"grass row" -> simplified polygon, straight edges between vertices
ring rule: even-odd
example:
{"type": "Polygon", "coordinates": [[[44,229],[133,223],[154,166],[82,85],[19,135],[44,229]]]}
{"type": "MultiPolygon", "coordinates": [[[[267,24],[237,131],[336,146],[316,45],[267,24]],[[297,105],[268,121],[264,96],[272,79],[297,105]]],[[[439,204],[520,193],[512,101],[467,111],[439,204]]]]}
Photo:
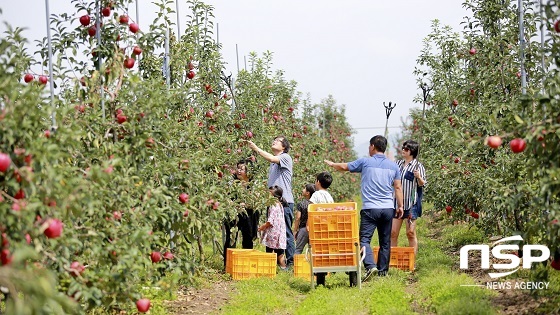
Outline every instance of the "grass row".
{"type": "MultiPolygon", "coordinates": [[[[327,277],[326,286],[311,290],[308,282],[294,277],[288,273],[281,273],[274,279],[257,279],[235,282],[237,295],[219,312],[223,314],[261,314],[265,312],[275,314],[407,314],[426,313],[449,314],[495,314],[490,301],[492,291],[474,287],[466,287],[462,285],[474,284],[474,280],[463,274],[458,273],[452,269],[457,257],[451,257],[445,252],[443,244],[452,244],[456,241],[469,243],[482,235],[474,233],[465,226],[455,226],[434,239],[431,234],[434,224],[428,217],[419,220],[419,231],[420,250],[417,260],[418,272],[410,273],[392,269],[387,277],[375,277],[372,281],[364,283],[361,290],[349,287],[348,276],[344,273],[337,273],[327,277]]],[[[408,244],[403,226],[399,242],[400,247],[408,244]]]]}

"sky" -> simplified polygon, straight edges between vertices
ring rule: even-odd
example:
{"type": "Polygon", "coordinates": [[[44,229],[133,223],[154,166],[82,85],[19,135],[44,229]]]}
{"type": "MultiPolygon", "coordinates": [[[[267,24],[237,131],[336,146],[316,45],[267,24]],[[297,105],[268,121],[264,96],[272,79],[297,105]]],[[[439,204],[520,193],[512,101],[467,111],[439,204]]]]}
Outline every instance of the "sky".
{"type": "MultiPolygon", "coordinates": [[[[330,0],[267,0],[205,0],[214,7],[214,22],[217,26],[227,73],[237,74],[237,55],[241,69],[250,52],[261,54],[266,51],[273,51],[273,65],[275,69],[283,70],[285,78],[298,82],[297,90],[316,104],[331,94],[339,106],[344,104],[349,124],[355,129],[354,147],[360,157],[367,154],[367,143],[372,136],[384,133],[386,118],[383,103],[397,103],[389,119],[389,139],[396,137],[400,133],[401,119],[407,119],[410,108],[421,108],[421,104],[413,104],[413,99],[420,91],[412,73],[421,50],[423,39],[429,34],[432,21],[436,19],[458,31],[462,30],[460,23],[468,13],[462,6],[463,0],[407,0],[387,1],[353,0],[338,1],[330,0]]],[[[24,35],[32,41],[46,36],[45,1],[35,0],[20,1],[0,0],[1,15],[0,19],[14,26],[27,27],[24,35]]],[[[154,20],[156,8],[152,1],[138,0],[140,28],[154,20]]],[[[75,11],[70,1],[50,0],[49,7],[51,14],[75,11]]],[[[188,12],[188,2],[179,0],[179,16],[182,34],[188,12]]],[[[129,16],[136,17],[136,4],[130,4],[129,16]]],[[[2,22],[0,33],[6,29],[2,22]]],[[[175,3],[170,8],[177,9],[175,3]]]]}

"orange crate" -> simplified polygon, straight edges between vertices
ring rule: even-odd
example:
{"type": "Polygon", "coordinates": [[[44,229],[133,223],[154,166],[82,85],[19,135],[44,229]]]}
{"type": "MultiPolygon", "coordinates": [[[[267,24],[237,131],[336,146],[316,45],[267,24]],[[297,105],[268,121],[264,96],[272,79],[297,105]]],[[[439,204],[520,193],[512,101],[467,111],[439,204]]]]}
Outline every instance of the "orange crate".
{"type": "Polygon", "coordinates": [[[310,240],[311,248],[313,255],[321,254],[325,254],[329,256],[313,256],[313,266],[316,267],[343,266],[357,266],[357,261],[354,242],[357,242],[357,238],[352,239],[324,240],[310,240]]]}
{"type": "MultiPolygon", "coordinates": [[[[391,247],[390,260],[389,264],[390,268],[395,268],[406,271],[414,271],[415,260],[414,247],[391,247]]],[[[375,257],[378,258],[379,247],[375,246],[373,249],[375,257]]]]}
{"type": "Polygon", "coordinates": [[[248,254],[246,253],[250,252],[254,252],[257,250],[251,249],[243,249],[233,248],[229,248],[227,249],[226,260],[226,266],[225,270],[227,274],[232,274],[232,270],[233,256],[242,253],[248,254]]]}
{"type": "Polygon", "coordinates": [[[310,280],[311,277],[310,266],[309,262],[305,259],[305,255],[303,254],[297,254],[295,255],[294,256],[294,276],[308,280],[310,280]]]}
{"type": "Polygon", "coordinates": [[[254,250],[253,251],[239,252],[234,252],[232,256],[231,267],[230,273],[234,280],[246,279],[258,277],[267,277],[272,278],[276,276],[277,266],[277,257],[275,253],[265,253],[254,250]]]}
{"type": "Polygon", "coordinates": [[[348,202],[346,203],[314,204],[309,204],[308,213],[309,239],[312,240],[333,240],[357,238],[359,232],[357,211],[355,202],[348,202]],[[334,208],[351,209],[355,210],[323,210],[319,211],[316,209],[336,209],[334,208]]]}

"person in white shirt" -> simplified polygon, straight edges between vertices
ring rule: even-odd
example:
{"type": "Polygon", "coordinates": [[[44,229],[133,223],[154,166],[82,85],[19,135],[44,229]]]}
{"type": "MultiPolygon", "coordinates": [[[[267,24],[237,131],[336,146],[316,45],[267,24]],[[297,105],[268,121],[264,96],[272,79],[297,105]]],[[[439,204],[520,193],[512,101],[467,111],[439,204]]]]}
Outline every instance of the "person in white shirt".
{"type": "Polygon", "coordinates": [[[333,180],[332,175],[328,172],[323,172],[318,174],[317,173],[315,185],[316,190],[310,198],[310,202],[315,204],[322,203],[335,203],[331,195],[327,190],[331,185],[333,180]]]}

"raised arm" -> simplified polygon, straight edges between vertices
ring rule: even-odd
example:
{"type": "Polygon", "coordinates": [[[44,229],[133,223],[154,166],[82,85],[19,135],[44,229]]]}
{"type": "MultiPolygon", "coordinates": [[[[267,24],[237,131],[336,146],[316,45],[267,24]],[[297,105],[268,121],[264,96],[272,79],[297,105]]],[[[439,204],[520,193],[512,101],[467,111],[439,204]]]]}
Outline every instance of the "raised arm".
{"type": "Polygon", "coordinates": [[[324,161],[328,166],[332,167],[336,170],[341,171],[348,171],[348,163],[335,163],[331,161],[327,160],[324,160],[324,161]]]}
{"type": "Polygon", "coordinates": [[[248,142],[250,148],[269,162],[278,164],[280,163],[280,159],[276,156],[259,148],[256,144],[251,141],[247,141],[247,144],[248,142]]]}

